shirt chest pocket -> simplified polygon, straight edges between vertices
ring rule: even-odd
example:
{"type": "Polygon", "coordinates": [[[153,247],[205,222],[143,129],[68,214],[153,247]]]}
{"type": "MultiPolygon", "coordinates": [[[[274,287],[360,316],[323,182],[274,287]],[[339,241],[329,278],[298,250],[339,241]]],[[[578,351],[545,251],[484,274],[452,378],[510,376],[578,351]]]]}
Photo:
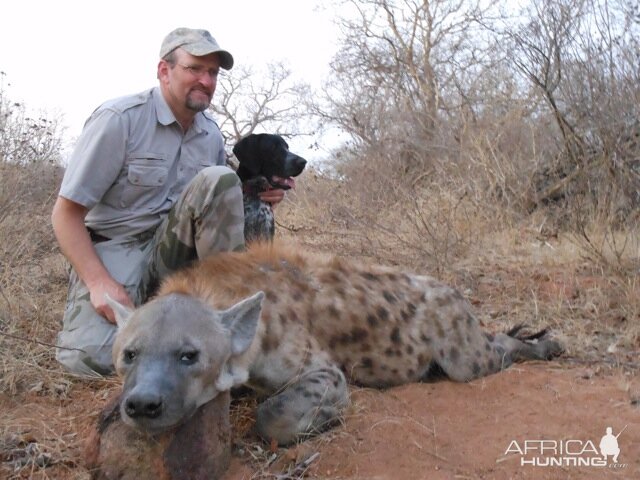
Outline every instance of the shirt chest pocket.
{"type": "Polygon", "coordinates": [[[137,153],[129,156],[128,159],[127,173],[121,198],[121,206],[130,210],[139,210],[146,211],[151,210],[163,203],[166,199],[166,192],[169,175],[170,167],[166,158],[162,155],[154,153],[137,153]]]}
{"type": "Polygon", "coordinates": [[[140,164],[130,164],[128,170],[127,179],[130,184],[134,186],[145,187],[155,187],[164,185],[167,181],[168,175],[168,167],[140,164]]]}

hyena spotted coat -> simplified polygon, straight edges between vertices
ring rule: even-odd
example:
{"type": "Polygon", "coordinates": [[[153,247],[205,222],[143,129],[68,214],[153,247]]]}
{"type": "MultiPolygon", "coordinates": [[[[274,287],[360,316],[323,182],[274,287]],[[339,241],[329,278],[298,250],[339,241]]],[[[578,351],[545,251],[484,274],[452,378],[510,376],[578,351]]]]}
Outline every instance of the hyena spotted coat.
{"type": "Polygon", "coordinates": [[[436,373],[461,383],[500,371],[515,361],[531,359],[549,359],[563,351],[558,342],[544,338],[544,332],[528,337],[519,337],[516,329],[506,334],[491,335],[482,331],[468,304],[458,291],[428,276],[405,273],[397,269],[371,265],[334,257],[304,254],[290,246],[277,244],[254,244],[247,252],[216,255],[168,278],[161,287],[159,297],[181,294],[197,298],[217,310],[226,309],[244,298],[263,290],[265,296],[254,339],[247,352],[228,360],[226,369],[234,378],[234,384],[243,383],[270,396],[257,410],[257,430],[266,438],[285,444],[328,427],[337,420],[348,401],[347,382],[370,387],[386,387],[425,380],[436,373]]]}

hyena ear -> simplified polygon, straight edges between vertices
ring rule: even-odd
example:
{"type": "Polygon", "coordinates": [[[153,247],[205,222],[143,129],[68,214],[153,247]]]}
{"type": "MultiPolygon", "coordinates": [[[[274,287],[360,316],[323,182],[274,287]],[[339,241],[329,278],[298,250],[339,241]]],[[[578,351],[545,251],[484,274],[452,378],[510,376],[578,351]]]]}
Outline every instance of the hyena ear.
{"type": "Polygon", "coordinates": [[[235,305],[221,313],[221,320],[224,326],[229,329],[231,336],[231,344],[232,356],[236,356],[245,352],[250,346],[255,336],[262,306],[262,301],[265,294],[261,291],[254,295],[241,301],[235,305]]]}
{"type": "Polygon", "coordinates": [[[118,329],[122,329],[126,325],[133,314],[134,310],[126,306],[121,304],[115,300],[110,297],[108,293],[105,293],[105,299],[108,305],[111,307],[115,314],[118,329]]]}

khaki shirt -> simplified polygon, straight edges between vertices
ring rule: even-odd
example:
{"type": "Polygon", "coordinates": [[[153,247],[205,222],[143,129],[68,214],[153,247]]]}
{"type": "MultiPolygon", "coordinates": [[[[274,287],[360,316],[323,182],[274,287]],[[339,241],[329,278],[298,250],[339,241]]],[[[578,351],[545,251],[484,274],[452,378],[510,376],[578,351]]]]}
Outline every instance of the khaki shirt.
{"type": "Polygon", "coordinates": [[[159,87],[137,94],[109,101],[99,107],[87,121],[69,162],[59,195],[87,207],[89,211],[85,224],[99,234],[110,238],[135,235],[157,227],[176,201],[184,188],[199,171],[208,166],[225,164],[224,142],[218,126],[207,113],[198,113],[190,129],[185,134],[164,99],[159,87]]]}

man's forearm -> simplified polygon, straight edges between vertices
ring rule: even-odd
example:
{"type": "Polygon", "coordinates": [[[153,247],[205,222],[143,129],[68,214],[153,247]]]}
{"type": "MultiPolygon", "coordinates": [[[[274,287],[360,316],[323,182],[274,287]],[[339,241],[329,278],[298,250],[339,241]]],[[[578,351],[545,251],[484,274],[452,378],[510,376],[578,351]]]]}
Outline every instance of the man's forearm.
{"type": "Polygon", "coordinates": [[[89,290],[91,304],[97,312],[110,322],[115,324],[115,315],[112,309],[106,302],[106,294],[123,305],[133,307],[132,301],[124,287],[113,278],[100,259],[94,247],[84,221],[87,211],[85,207],[62,197],[58,197],[52,213],[52,223],[55,234],[62,251],[73,267],[79,277],[85,284],[89,290]]]}
{"type": "Polygon", "coordinates": [[[99,283],[111,280],[111,276],[96,253],[88,231],[85,226],[84,221],[87,212],[85,208],[66,199],[59,197],[53,209],[52,218],[53,229],[63,254],[67,258],[80,278],[90,290],[99,283]]]}

